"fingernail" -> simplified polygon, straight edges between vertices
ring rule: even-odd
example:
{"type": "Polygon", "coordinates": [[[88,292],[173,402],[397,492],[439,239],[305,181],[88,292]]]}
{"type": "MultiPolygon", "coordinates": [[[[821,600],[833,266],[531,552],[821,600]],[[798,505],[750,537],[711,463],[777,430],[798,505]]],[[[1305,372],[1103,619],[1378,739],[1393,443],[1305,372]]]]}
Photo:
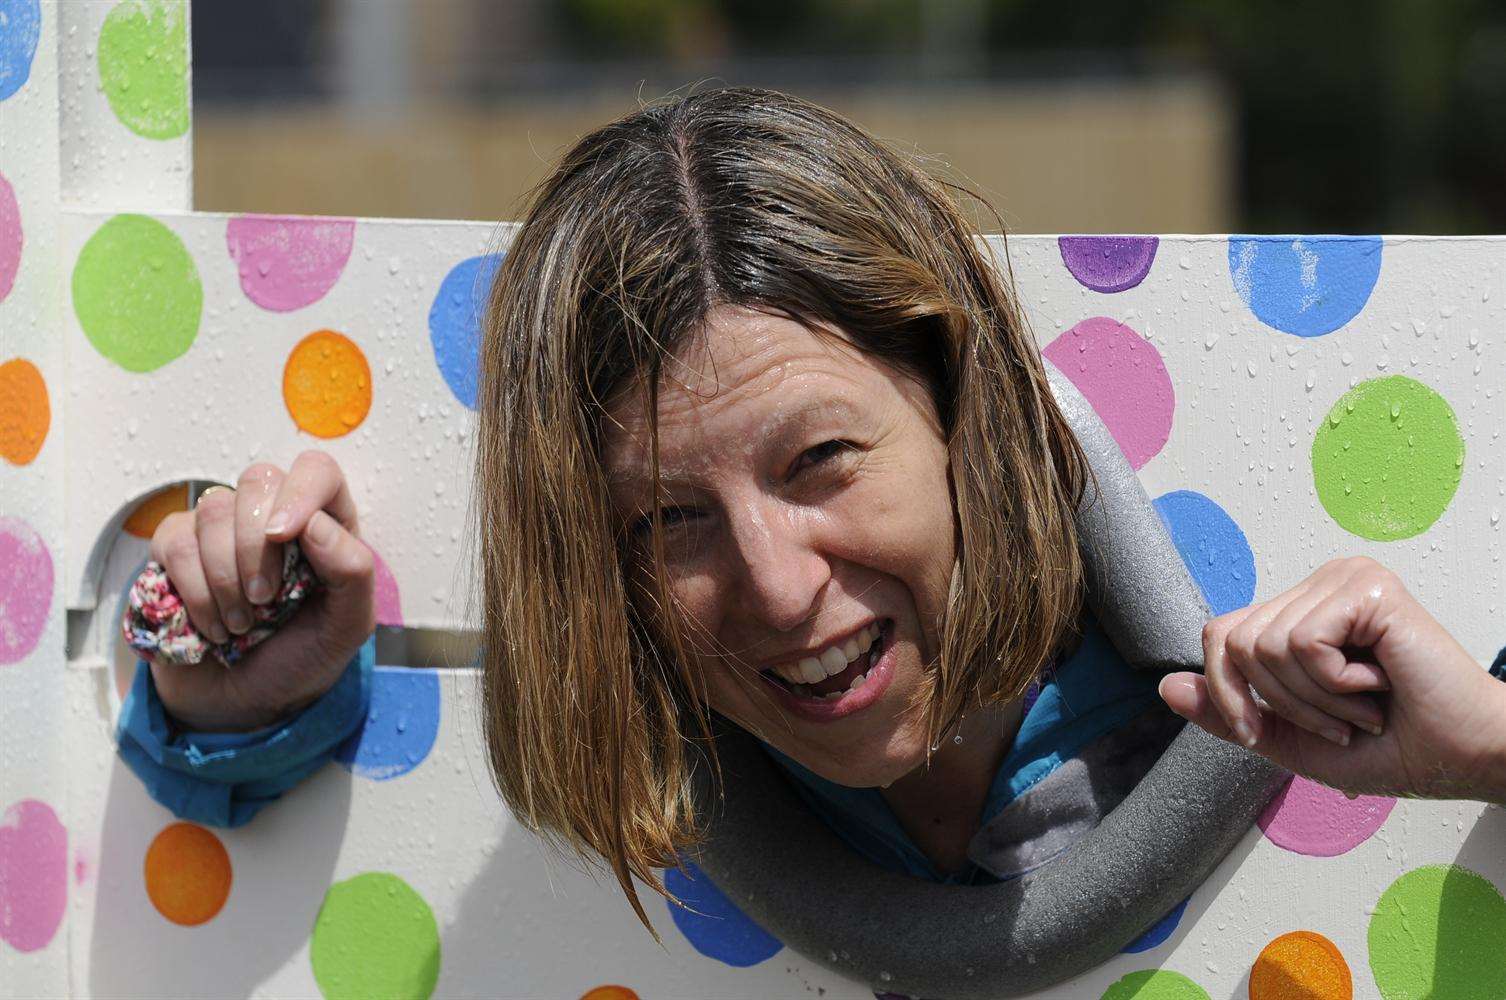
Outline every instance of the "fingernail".
{"type": "Polygon", "coordinates": [[[1256,742],[1255,737],[1248,724],[1244,719],[1236,719],[1233,723],[1233,728],[1240,743],[1247,748],[1253,748],[1256,742]]]}
{"type": "Polygon", "coordinates": [[[230,637],[223,626],[217,625],[211,629],[211,639],[218,644],[223,644],[228,642],[230,637]]]}
{"type": "Polygon", "coordinates": [[[1338,729],[1325,729],[1322,734],[1331,741],[1341,746],[1348,747],[1350,740],[1349,734],[1346,731],[1338,729]]]}
{"type": "Polygon", "coordinates": [[[1379,724],[1367,722],[1360,722],[1360,726],[1373,736],[1380,737],[1383,733],[1383,726],[1379,724]]]}
{"type": "Polygon", "coordinates": [[[271,596],[271,587],[266,578],[258,574],[252,577],[247,586],[247,596],[252,603],[259,604],[265,603],[271,596]]]}
{"type": "Polygon", "coordinates": [[[228,611],[226,617],[226,621],[230,631],[236,634],[241,634],[245,632],[249,626],[249,621],[245,613],[238,608],[228,611]]]}
{"type": "Polygon", "coordinates": [[[270,535],[282,532],[288,526],[289,518],[285,511],[279,511],[273,515],[267,524],[264,533],[270,535]]]}

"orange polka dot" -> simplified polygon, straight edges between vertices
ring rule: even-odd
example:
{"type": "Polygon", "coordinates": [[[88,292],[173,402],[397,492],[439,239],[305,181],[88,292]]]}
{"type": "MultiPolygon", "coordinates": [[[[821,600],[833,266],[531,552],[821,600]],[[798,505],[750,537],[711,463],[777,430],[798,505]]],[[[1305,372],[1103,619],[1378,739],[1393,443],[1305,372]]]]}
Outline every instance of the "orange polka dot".
{"type": "Polygon", "coordinates": [[[121,529],[132,535],[149,541],[153,536],[162,519],[170,513],[188,510],[188,483],[180,483],[162,489],[144,498],[126,519],[121,529]]]}
{"type": "Polygon", "coordinates": [[[364,354],[353,341],[336,331],[320,330],[305,337],[290,353],[284,369],[283,393],[286,406],[296,425],[303,430],[323,438],[339,437],[352,431],[365,419],[372,402],[370,369],[364,354]]]}
{"type": "Polygon", "coordinates": [[[1252,966],[1249,984],[1249,1000],[1352,1000],[1353,990],[1350,969],[1338,948],[1324,936],[1311,931],[1299,930],[1278,936],[1262,950],[1252,966]]]}
{"type": "Polygon", "coordinates": [[[13,358],[0,365],[0,456],[17,465],[27,465],[37,456],[45,440],[50,426],[50,408],[46,383],[37,367],[30,361],[20,358],[13,358]]]}
{"type": "Polygon", "coordinates": [[[177,822],[166,827],[155,837],[146,854],[144,869],[147,893],[153,904],[162,915],[174,923],[189,926],[205,923],[218,914],[228,897],[233,879],[229,855],[217,836],[205,828],[188,822],[177,822]]]}
{"type": "Polygon", "coordinates": [[[582,995],[581,1000],[640,1000],[639,995],[633,990],[627,987],[618,985],[604,985],[593,988],[582,995]]]}

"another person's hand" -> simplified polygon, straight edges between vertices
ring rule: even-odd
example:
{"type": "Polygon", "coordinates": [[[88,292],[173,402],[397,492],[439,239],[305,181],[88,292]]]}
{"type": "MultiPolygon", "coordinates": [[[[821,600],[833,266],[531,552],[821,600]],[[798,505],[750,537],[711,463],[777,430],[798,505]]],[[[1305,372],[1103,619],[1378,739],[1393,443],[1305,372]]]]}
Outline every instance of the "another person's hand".
{"type": "Polygon", "coordinates": [[[338,463],[324,451],[301,452],[287,473],[269,463],[254,463],[241,473],[236,490],[217,490],[202,497],[194,510],[170,514],[158,525],[149,550],[178,592],[195,627],[217,643],[248,630],[251,604],[265,604],[281,586],[282,543],[295,538],[322,586],[277,630],[228,669],[215,658],[193,666],[151,661],[152,676],[162,704],[181,728],[223,732],[250,731],[292,716],[329,690],[375,627],[374,556],[360,538],[355,504],[338,463]],[[276,533],[265,530],[277,515],[286,515],[286,522],[276,533]],[[266,586],[252,584],[260,576],[266,586]]]}
{"type": "Polygon", "coordinates": [[[1217,736],[1243,744],[1288,769],[1347,792],[1506,802],[1506,686],[1488,674],[1406,589],[1397,575],[1371,559],[1360,557],[1329,562],[1297,586],[1274,599],[1213,619],[1204,629],[1205,674],[1177,673],[1164,677],[1159,690],[1171,709],[1217,736]]]}

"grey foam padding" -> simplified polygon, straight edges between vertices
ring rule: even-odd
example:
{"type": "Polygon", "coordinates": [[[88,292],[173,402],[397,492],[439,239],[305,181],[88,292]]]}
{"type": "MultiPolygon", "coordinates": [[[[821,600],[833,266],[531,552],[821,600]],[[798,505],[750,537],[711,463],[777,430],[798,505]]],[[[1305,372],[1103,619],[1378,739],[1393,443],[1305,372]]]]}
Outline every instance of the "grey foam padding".
{"type": "MultiPolygon", "coordinates": [[[[697,790],[710,827],[693,858],[735,904],[780,940],[816,963],[882,990],[949,1000],[1018,996],[1059,982],[1106,961],[1195,890],[1247,831],[1287,773],[1263,758],[1187,724],[1139,785],[1091,831],[1056,859],[1018,878],[986,886],[946,886],[879,868],[845,846],[800,800],[752,736],[723,722],[716,740],[725,779],[718,799],[703,768],[697,790]]],[[[1091,407],[1065,378],[1050,369],[1053,392],[1088,455],[1099,485],[1079,512],[1078,528],[1089,579],[1089,601],[1118,652],[1133,664],[1164,669],[1202,669],[1201,628],[1209,612],[1134,472],[1091,407]]]]}
{"type": "Polygon", "coordinates": [[[1098,486],[1090,481],[1077,515],[1078,540],[1087,564],[1089,604],[1119,651],[1132,665],[1169,670],[1202,670],[1201,628],[1209,616],[1206,603],[1115,439],[1077,388],[1048,363],[1047,372],[1056,401],[1086,454],[1098,486]]]}

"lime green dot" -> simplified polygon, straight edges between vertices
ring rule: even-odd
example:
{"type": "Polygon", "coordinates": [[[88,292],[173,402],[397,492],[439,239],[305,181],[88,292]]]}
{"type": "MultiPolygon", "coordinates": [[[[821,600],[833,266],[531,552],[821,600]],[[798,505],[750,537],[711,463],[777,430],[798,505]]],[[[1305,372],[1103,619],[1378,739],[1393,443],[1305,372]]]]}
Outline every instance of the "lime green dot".
{"type": "Polygon", "coordinates": [[[86,337],[102,355],[131,372],[151,371],[182,355],[197,337],[204,295],[196,266],[180,239],[164,225],[143,215],[117,215],[103,224],[84,245],[73,270],[72,293],[75,312],[86,337]]]}
{"type": "Polygon", "coordinates": [[[1464,445],[1453,411],[1445,399],[1429,387],[1403,375],[1364,381],[1339,399],[1318,427],[1312,447],[1313,476],[1318,495],[1325,509],[1342,528],[1362,537],[1379,541],[1405,539],[1427,530],[1445,511],[1457,490],[1463,470],[1464,445]]]}
{"type": "Polygon", "coordinates": [[[1384,1000],[1421,1000],[1425,997],[1452,1000],[1499,1000],[1506,995],[1506,900],[1491,882],[1473,871],[1456,865],[1429,865],[1412,870],[1395,881],[1380,898],[1368,927],[1369,966],[1384,1000]]]}
{"type": "Polygon", "coordinates": [[[1203,988],[1185,976],[1175,972],[1160,970],[1146,970],[1128,974],[1111,985],[1100,1000],[1210,1000],[1209,995],[1203,988]]]}
{"type": "Polygon", "coordinates": [[[323,996],[332,1000],[348,997],[384,997],[396,1000],[427,1000],[436,986],[440,968],[440,942],[435,918],[426,901],[400,877],[385,872],[368,872],[333,884],[327,892],[315,922],[310,949],[312,969],[323,996]]]}
{"type": "Polygon", "coordinates": [[[115,115],[127,128],[147,139],[171,139],[187,133],[190,124],[187,31],[184,6],[157,0],[131,0],[118,4],[107,16],[100,33],[98,59],[101,86],[115,115]]]}

